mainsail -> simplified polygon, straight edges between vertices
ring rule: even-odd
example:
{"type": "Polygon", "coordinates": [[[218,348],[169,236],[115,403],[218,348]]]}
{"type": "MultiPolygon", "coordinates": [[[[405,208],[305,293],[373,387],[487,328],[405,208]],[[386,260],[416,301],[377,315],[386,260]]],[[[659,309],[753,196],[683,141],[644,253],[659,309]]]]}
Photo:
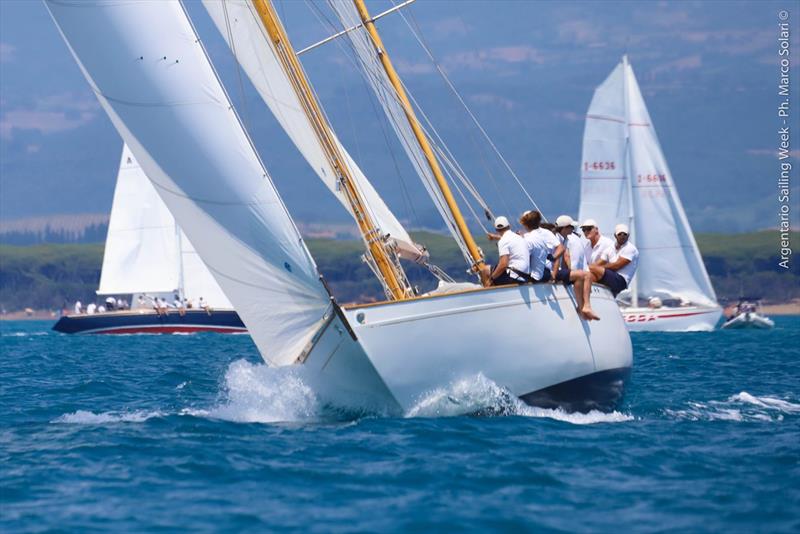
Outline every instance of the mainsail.
{"type": "Polygon", "coordinates": [[[596,90],[587,115],[583,148],[580,219],[595,218],[602,232],[611,235],[615,225],[621,222],[630,223],[632,240],[640,251],[639,267],[632,286],[637,293],[633,298],[670,295],[699,304],[715,305],[716,296],[704,266],[633,71],[624,57],[608,78],[596,90]]]}
{"type": "MultiPolygon", "coordinates": [[[[337,174],[332,167],[314,131],[314,127],[305,113],[279,60],[273,41],[268,37],[250,0],[203,0],[203,4],[240,64],[270,110],[317,175],[352,215],[353,211],[337,179],[337,174]]],[[[426,255],[413,241],[346,150],[334,136],[340,152],[344,157],[354,180],[374,220],[384,235],[388,234],[396,244],[401,257],[412,260],[418,260],[426,255]]]]}
{"type": "Polygon", "coordinates": [[[169,293],[177,290],[184,296],[195,301],[201,297],[213,308],[231,308],[232,306],[200,258],[189,240],[176,224],[175,220],[145,175],[129,148],[125,144],[122,153],[109,223],[98,294],[169,293]]]}
{"type": "Polygon", "coordinates": [[[240,315],[265,360],[278,365],[293,363],[323,322],[330,302],[313,260],[232,107],[183,8],[177,0],[144,2],[45,0],[49,11],[99,100],[144,171],[240,315]]]}

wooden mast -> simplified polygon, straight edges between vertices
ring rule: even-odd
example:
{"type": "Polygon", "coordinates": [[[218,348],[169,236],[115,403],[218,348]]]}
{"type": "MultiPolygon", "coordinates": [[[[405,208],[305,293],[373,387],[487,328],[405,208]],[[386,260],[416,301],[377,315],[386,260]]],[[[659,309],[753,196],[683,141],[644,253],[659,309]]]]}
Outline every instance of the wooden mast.
{"type": "Polygon", "coordinates": [[[426,135],[420,126],[412,106],[407,96],[400,79],[385,49],[375,26],[373,17],[371,18],[363,0],[353,0],[363,24],[369,35],[389,79],[395,90],[408,121],[421,148],[460,233],[474,262],[473,267],[477,271],[484,262],[483,256],[468,228],[458,205],[448,185],[426,135]]]}
{"type": "Polygon", "coordinates": [[[380,230],[373,221],[358,190],[342,155],[332,135],[330,127],[313,92],[295,52],[277,15],[270,0],[251,0],[268,35],[275,47],[277,55],[308,118],[331,166],[336,173],[353,211],[362,236],[368,247],[368,252],[375,264],[391,297],[396,300],[401,300],[411,296],[411,288],[406,285],[404,274],[394,258],[390,256],[380,230]]]}

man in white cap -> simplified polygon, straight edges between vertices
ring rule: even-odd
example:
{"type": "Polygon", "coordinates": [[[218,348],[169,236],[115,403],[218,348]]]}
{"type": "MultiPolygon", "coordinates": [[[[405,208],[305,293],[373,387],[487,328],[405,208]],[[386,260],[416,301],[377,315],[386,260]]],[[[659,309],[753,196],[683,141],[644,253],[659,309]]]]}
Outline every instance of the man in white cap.
{"type": "Polygon", "coordinates": [[[524,276],[529,272],[529,252],[528,247],[523,237],[510,230],[510,225],[507,217],[501,216],[495,219],[495,227],[500,237],[498,243],[499,261],[494,268],[489,267],[489,278],[484,282],[486,286],[526,283],[524,276]]]}
{"type": "Polygon", "coordinates": [[[564,258],[557,258],[554,262],[553,267],[555,274],[555,279],[562,282],[566,285],[574,284],[578,312],[585,320],[599,320],[599,318],[593,311],[590,304],[590,294],[592,279],[591,273],[586,269],[585,252],[584,244],[575,232],[576,223],[569,215],[561,215],[556,220],[556,229],[565,249],[564,258]]]}
{"type": "Polygon", "coordinates": [[[614,241],[606,236],[601,235],[598,225],[594,219],[588,218],[580,226],[583,236],[586,240],[585,247],[585,253],[587,265],[597,263],[603,253],[606,249],[614,246],[614,241]]]}
{"type": "Polygon", "coordinates": [[[590,267],[594,280],[610,288],[614,296],[627,288],[638,266],[639,253],[637,248],[628,241],[629,229],[625,224],[617,224],[614,230],[616,242],[614,246],[604,251],[598,262],[590,267]]]}

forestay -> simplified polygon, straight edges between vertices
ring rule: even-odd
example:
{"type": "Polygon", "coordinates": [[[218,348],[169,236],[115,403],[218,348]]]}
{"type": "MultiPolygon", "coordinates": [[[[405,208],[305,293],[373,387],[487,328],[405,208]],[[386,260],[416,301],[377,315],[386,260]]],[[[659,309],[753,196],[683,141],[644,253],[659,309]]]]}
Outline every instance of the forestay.
{"type": "Polygon", "coordinates": [[[640,251],[639,265],[634,286],[641,297],[671,295],[699,304],[714,305],[716,297],[703,263],[632,68],[624,57],[622,62],[596,91],[587,119],[584,147],[583,174],[580,218],[596,218],[602,231],[610,235],[616,222],[627,222],[625,215],[632,217],[631,238],[640,251]],[[613,170],[587,169],[596,163],[610,162],[619,167],[621,162],[624,172],[613,175],[620,180],[603,180],[598,177],[612,176],[613,170]],[[630,210],[625,193],[618,186],[596,189],[593,184],[611,183],[622,182],[628,188],[632,206],[630,210]],[[624,104],[624,114],[614,113],[618,108],[606,105],[611,101],[624,104]],[[614,198],[619,199],[616,211],[612,207],[614,198]]]}
{"type": "Polygon", "coordinates": [[[293,363],[322,322],[330,301],[308,251],[240,123],[181,4],[176,0],[149,2],[102,1],[93,3],[59,0],[46,0],[47,7],[106,112],[164,201],[239,313],[265,360],[278,365],[293,363]]]}
{"type": "MultiPolygon", "coordinates": [[[[352,215],[352,209],[332,167],[296,94],[278,58],[274,43],[268,37],[251,2],[247,0],[203,0],[203,4],[240,64],[266,104],[298,149],[321,180],[352,215]]],[[[373,219],[384,235],[388,234],[397,245],[399,254],[406,259],[417,260],[426,255],[414,242],[340,142],[336,139],[339,151],[345,159],[355,183],[373,219]]]]}

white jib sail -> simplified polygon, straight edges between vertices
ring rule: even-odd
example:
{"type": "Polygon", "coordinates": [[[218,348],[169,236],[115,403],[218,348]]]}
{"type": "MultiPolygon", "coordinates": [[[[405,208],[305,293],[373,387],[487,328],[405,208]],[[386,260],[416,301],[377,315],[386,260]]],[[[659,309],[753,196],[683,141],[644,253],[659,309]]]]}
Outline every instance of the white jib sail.
{"type": "MultiPolygon", "coordinates": [[[[352,210],[344,192],[340,189],[336,175],[330,164],[279,60],[273,43],[266,33],[250,0],[203,0],[203,4],[240,64],[266,104],[301,153],[322,181],[352,215],[352,210]]],[[[373,219],[384,235],[389,234],[397,245],[399,254],[406,259],[415,260],[426,254],[415,245],[407,232],[387,206],[349,154],[337,139],[338,148],[345,159],[352,176],[373,219]]]]}
{"type": "Polygon", "coordinates": [[[128,147],[124,144],[121,158],[108,229],[98,294],[170,293],[182,288],[183,296],[196,302],[201,296],[213,308],[232,308],[231,304],[183,232],[176,229],[175,220],[149,181],[128,147]]]}
{"type": "Polygon", "coordinates": [[[181,4],[176,0],[145,2],[102,1],[90,3],[62,0],[45,0],[48,9],[104,109],[174,217],[213,274],[243,320],[265,360],[276,365],[292,364],[321,324],[330,302],[312,259],[234,111],[181,4]]]}
{"type": "Polygon", "coordinates": [[[113,294],[158,293],[172,292],[179,287],[179,261],[174,219],[149,182],[127,146],[123,146],[106,240],[98,294],[105,295],[113,294]]]}
{"type": "Polygon", "coordinates": [[[716,296],[705,268],[631,66],[624,59],[596,91],[587,116],[584,150],[580,218],[596,218],[604,234],[611,235],[615,224],[632,220],[631,239],[640,251],[639,265],[635,280],[638,296],[645,298],[667,294],[699,304],[715,305],[716,296]],[[612,172],[591,168],[595,162],[623,164],[620,182],[629,190],[628,196],[617,187],[596,189],[593,184],[603,182],[599,177],[612,172]],[[623,114],[606,115],[609,109],[601,106],[611,100],[623,103],[623,114]],[[622,128],[615,126],[598,127],[599,123],[621,124],[622,128]],[[612,207],[614,198],[619,199],[616,210],[612,207]]]}

